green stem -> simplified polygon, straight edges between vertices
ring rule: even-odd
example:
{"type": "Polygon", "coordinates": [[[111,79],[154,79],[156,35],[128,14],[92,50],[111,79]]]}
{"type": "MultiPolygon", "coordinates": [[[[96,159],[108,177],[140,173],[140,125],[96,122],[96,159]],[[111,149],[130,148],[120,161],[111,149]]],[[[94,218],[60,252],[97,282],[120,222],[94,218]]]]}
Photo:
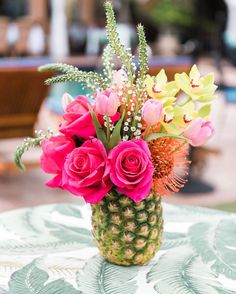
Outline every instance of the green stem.
{"type": "Polygon", "coordinates": [[[159,132],[162,133],[163,133],[165,129],[163,125],[161,123],[161,127],[159,132]]]}
{"type": "Polygon", "coordinates": [[[109,116],[106,116],[106,125],[107,139],[108,143],[110,140],[110,127],[109,116]]]}
{"type": "Polygon", "coordinates": [[[151,126],[152,125],[148,125],[145,131],[144,138],[146,140],[148,136],[151,126]]]}

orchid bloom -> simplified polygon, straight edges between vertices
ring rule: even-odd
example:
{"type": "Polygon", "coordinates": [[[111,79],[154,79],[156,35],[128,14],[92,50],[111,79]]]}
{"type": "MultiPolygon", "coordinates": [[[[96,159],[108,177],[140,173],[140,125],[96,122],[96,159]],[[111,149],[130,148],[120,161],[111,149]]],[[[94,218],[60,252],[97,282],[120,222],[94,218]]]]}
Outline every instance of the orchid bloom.
{"type": "Polygon", "coordinates": [[[204,77],[200,77],[200,73],[196,65],[193,65],[193,66],[190,71],[189,76],[185,73],[177,74],[175,76],[175,80],[179,88],[182,90],[194,100],[201,102],[207,102],[212,100],[215,98],[214,94],[217,88],[217,87],[214,83],[214,74],[212,73],[208,74],[204,77]]]}
{"type": "Polygon", "coordinates": [[[171,103],[171,101],[168,103],[164,103],[164,105],[162,125],[165,129],[167,133],[172,133],[176,135],[180,135],[181,134],[183,129],[186,128],[186,124],[190,122],[195,118],[199,116],[194,103],[193,101],[190,101],[184,105],[180,105],[171,103]]]}
{"type": "Polygon", "coordinates": [[[171,97],[174,98],[178,91],[179,91],[179,87],[177,85],[175,81],[169,82],[168,82],[166,74],[163,68],[157,75],[156,77],[152,77],[148,75],[145,81],[146,87],[147,92],[150,97],[156,99],[163,99],[171,97]]]}

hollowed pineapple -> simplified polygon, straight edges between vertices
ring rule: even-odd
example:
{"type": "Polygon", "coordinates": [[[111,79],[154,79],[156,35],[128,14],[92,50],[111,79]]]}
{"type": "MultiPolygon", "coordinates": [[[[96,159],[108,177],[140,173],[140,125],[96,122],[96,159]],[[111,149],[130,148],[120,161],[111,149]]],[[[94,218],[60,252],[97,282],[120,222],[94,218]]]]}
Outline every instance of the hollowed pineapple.
{"type": "Polygon", "coordinates": [[[100,203],[92,206],[92,218],[93,234],[101,254],[105,259],[114,264],[127,266],[132,265],[140,265],[149,261],[155,254],[160,247],[163,229],[163,223],[161,201],[160,197],[150,193],[148,197],[139,203],[136,203],[131,199],[124,195],[118,193],[114,190],[111,190],[100,203]]]}

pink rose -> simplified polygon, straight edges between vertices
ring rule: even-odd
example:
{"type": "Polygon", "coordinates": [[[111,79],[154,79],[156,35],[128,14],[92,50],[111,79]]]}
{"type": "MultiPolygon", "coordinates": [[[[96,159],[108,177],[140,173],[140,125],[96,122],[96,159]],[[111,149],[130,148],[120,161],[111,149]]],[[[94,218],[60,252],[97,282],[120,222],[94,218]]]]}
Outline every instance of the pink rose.
{"type": "Polygon", "coordinates": [[[64,120],[60,126],[60,132],[73,136],[75,135],[79,137],[84,139],[88,139],[90,137],[95,135],[95,130],[91,115],[89,111],[88,105],[92,106],[89,101],[87,97],[83,96],[78,96],[77,98],[66,106],[65,113],[63,116],[64,120]]]}
{"type": "Polygon", "coordinates": [[[147,144],[144,140],[141,139],[137,140],[131,140],[122,142],[108,153],[108,159],[111,167],[110,176],[111,180],[117,188],[117,191],[128,196],[136,202],[138,202],[147,197],[150,191],[152,184],[152,177],[154,169],[151,158],[151,155],[147,144]]]}
{"type": "Polygon", "coordinates": [[[62,183],[62,171],[66,156],[69,153],[75,148],[75,144],[73,140],[69,137],[64,135],[59,135],[57,136],[53,136],[48,139],[44,140],[41,145],[43,153],[42,154],[40,158],[40,164],[42,169],[47,173],[51,174],[55,174],[54,178],[47,182],[46,185],[53,188],[58,187],[62,188],[63,184],[62,183]]]}
{"type": "Polygon", "coordinates": [[[215,134],[215,130],[210,121],[204,121],[204,120],[200,118],[196,118],[192,120],[185,130],[184,129],[183,136],[188,139],[189,139],[191,145],[193,146],[197,146],[201,145],[205,143],[215,134]]]}
{"type": "Polygon", "coordinates": [[[104,146],[100,140],[94,138],[93,140],[88,140],[80,147],[73,150],[67,157],[64,166],[64,180],[63,178],[65,184],[64,188],[70,192],[75,195],[82,196],[86,202],[93,204],[100,202],[107,192],[111,189],[112,185],[109,176],[110,170],[107,164],[107,154],[104,146]]]}
{"type": "Polygon", "coordinates": [[[162,103],[154,99],[148,99],[144,104],[142,110],[142,116],[146,123],[151,126],[157,124],[160,120],[162,115],[163,109],[162,103]]]}
{"type": "Polygon", "coordinates": [[[109,89],[106,90],[102,92],[99,92],[95,94],[95,98],[96,102],[95,107],[96,112],[101,115],[111,116],[111,117],[115,115],[119,106],[119,101],[118,94],[115,92],[113,92],[109,89]]]}

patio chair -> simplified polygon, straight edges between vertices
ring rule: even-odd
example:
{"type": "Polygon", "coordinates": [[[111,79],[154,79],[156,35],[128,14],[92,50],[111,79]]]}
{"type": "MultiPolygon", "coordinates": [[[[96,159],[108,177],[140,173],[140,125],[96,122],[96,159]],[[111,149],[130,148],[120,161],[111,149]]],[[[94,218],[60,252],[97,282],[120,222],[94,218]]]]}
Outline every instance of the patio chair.
{"type": "MultiPolygon", "coordinates": [[[[35,69],[16,69],[0,69],[0,140],[1,138],[0,147],[0,172],[12,171],[16,170],[13,161],[13,150],[10,150],[10,143],[6,143],[6,139],[33,136],[34,132],[34,126],[37,120],[38,114],[43,101],[47,95],[48,87],[44,85],[44,80],[52,76],[53,74],[49,72],[40,73],[35,69]]],[[[30,158],[28,166],[35,166],[35,162],[30,158]]],[[[14,144],[14,149],[16,148],[16,144],[14,144]]]]}

